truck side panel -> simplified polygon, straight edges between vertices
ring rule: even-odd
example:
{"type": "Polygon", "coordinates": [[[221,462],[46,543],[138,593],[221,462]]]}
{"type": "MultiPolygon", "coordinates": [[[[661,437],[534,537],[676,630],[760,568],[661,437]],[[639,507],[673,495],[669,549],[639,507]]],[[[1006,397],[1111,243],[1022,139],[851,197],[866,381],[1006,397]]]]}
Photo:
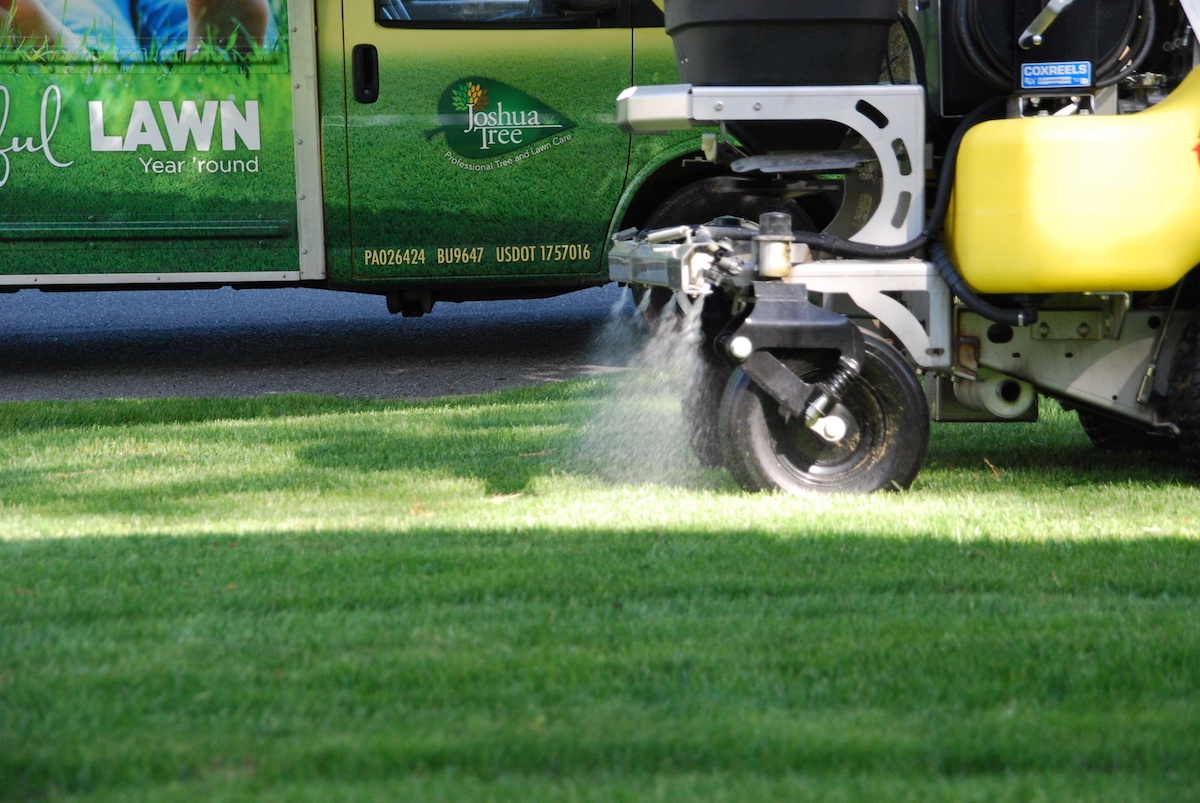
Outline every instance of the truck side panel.
{"type": "Polygon", "coordinates": [[[288,11],[281,3],[273,9],[270,40],[246,55],[212,51],[158,60],[125,52],[47,53],[12,42],[0,52],[0,285],[16,286],[252,282],[293,282],[299,280],[293,99],[288,11]]]}
{"type": "MultiPolygon", "coordinates": [[[[650,0],[621,0],[615,13],[565,13],[571,0],[404,1],[415,13],[414,25],[387,19],[372,0],[274,0],[268,39],[249,53],[148,51],[136,42],[109,50],[57,51],[0,33],[0,287],[113,287],[297,284],[422,297],[531,295],[605,282],[602,257],[614,219],[632,199],[629,138],[613,125],[613,98],[633,79],[636,36],[642,72],[649,61],[672,69],[660,6],[650,0]],[[375,48],[378,98],[355,97],[355,51],[360,45],[375,48]]],[[[664,162],[663,143],[640,141],[633,173],[640,180],[664,162]]]]}

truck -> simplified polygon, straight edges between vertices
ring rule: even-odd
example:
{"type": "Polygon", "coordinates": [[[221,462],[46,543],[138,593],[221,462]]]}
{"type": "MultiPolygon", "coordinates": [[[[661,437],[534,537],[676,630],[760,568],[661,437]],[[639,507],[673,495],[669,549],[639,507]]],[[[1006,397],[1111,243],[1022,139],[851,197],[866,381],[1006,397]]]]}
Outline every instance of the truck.
{"type": "Polygon", "coordinates": [[[609,276],[675,308],[670,328],[684,326],[701,345],[681,407],[692,444],[702,462],[726,467],[745,489],[801,493],[907,489],[921,470],[932,421],[1036,421],[1043,398],[1075,411],[1093,444],[1110,453],[1149,450],[1200,469],[1200,76],[1196,36],[1200,7],[1196,0],[908,0],[898,16],[894,0],[666,0],[665,25],[676,52],[679,78],[664,84],[630,86],[618,98],[621,130],[656,138],[691,131],[718,176],[709,186],[712,215],[666,226],[619,231],[609,255],[609,276]],[[773,198],[778,208],[746,216],[747,197],[773,198]],[[896,53],[911,53],[908,72],[894,68],[896,53]]]}
{"type": "Polygon", "coordinates": [[[627,84],[665,82],[676,69],[659,2],[648,0],[46,0],[0,0],[0,291],[300,286],[379,295],[392,313],[421,316],[440,301],[543,297],[608,282],[604,253],[615,230],[661,223],[716,172],[710,165],[687,169],[699,156],[692,138],[633,139],[614,125],[613,99],[627,84]]]}

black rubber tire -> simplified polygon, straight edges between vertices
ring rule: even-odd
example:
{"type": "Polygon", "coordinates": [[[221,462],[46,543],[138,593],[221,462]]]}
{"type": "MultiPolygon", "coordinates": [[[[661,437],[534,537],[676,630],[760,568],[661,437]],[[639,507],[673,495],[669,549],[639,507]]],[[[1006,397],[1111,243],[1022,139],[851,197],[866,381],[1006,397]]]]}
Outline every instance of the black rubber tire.
{"type": "Polygon", "coordinates": [[[1191,468],[1200,471],[1200,312],[1195,312],[1185,328],[1176,349],[1170,371],[1167,405],[1169,418],[1179,429],[1177,440],[1178,450],[1191,468]]]}
{"type": "Polygon", "coordinates": [[[786,212],[793,216],[793,229],[812,230],[816,227],[810,216],[794,200],[740,192],[721,192],[718,188],[724,179],[718,178],[708,178],[685,186],[671,195],[657,207],[645,222],[644,227],[650,229],[674,226],[705,223],[721,216],[734,216],[757,222],[761,214],[767,212],[786,212]]]}
{"type": "Polygon", "coordinates": [[[1157,452],[1174,451],[1177,447],[1177,441],[1173,438],[1150,431],[1131,423],[1113,418],[1087,409],[1078,409],[1077,415],[1083,430],[1095,448],[1103,452],[1116,453],[1157,452]]]}
{"type": "MultiPolygon", "coordinates": [[[[741,487],[751,491],[780,490],[795,494],[833,492],[867,493],[879,490],[900,490],[908,488],[921,467],[929,441],[929,415],[925,396],[916,375],[895,349],[874,335],[863,333],[866,344],[865,364],[859,376],[847,387],[840,405],[850,424],[846,437],[838,444],[828,444],[797,419],[786,419],[777,403],[756,386],[741,368],[735,369],[726,387],[718,419],[725,464],[741,487]]],[[[826,378],[836,366],[836,360],[824,355],[781,358],[799,376],[810,383],[826,378]]]]}

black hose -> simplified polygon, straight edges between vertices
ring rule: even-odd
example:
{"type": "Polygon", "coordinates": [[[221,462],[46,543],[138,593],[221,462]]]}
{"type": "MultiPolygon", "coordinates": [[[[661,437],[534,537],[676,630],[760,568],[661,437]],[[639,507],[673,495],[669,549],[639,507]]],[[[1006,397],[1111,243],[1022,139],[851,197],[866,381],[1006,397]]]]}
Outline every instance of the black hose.
{"type": "Polygon", "coordinates": [[[1143,63],[1153,49],[1157,24],[1157,14],[1154,4],[1154,0],[1144,0],[1143,6],[1144,10],[1140,16],[1142,22],[1137,40],[1131,39],[1128,45],[1130,49],[1134,54],[1125,66],[1113,74],[1097,77],[1096,87],[1101,88],[1114,85],[1135,72],[1143,63]]]}
{"type": "MultiPolygon", "coordinates": [[[[954,15],[954,38],[969,68],[982,80],[995,89],[1005,92],[1012,91],[1015,81],[1014,65],[1005,60],[1004,54],[998,52],[986,35],[979,11],[979,0],[955,0],[954,15]]],[[[1154,0],[1134,0],[1130,5],[1132,14],[1129,21],[1110,54],[1101,60],[1095,71],[1095,88],[1102,88],[1116,84],[1137,70],[1153,50],[1157,16],[1154,0]],[[1120,56],[1127,51],[1131,54],[1126,60],[1120,56]]]]}
{"type": "Polygon", "coordinates": [[[738,226],[704,224],[702,228],[714,239],[727,239],[735,241],[748,241],[760,233],[757,228],[753,228],[738,226]]]}
{"type": "Polygon", "coordinates": [[[905,36],[913,61],[915,75],[918,84],[924,87],[928,87],[927,72],[927,66],[925,62],[919,34],[915,24],[908,14],[902,11],[898,15],[898,21],[905,36]]]}
{"type": "MultiPolygon", "coordinates": [[[[956,159],[963,138],[969,129],[991,117],[1006,98],[994,98],[978,107],[963,119],[950,140],[936,198],[925,228],[917,238],[899,246],[883,246],[860,243],[816,232],[792,231],[795,241],[814,249],[850,258],[883,259],[910,256],[926,245],[934,265],[952,293],[971,310],[994,322],[1015,326],[1028,325],[1036,321],[1036,312],[1004,310],[984,300],[971,289],[956,269],[949,254],[943,244],[933,239],[941,230],[949,207],[953,186],[956,159]]],[[[702,227],[713,237],[747,241],[759,232],[753,228],[718,225],[702,227]]]]}
{"type": "Polygon", "coordinates": [[[955,38],[960,50],[968,65],[978,76],[993,88],[1002,91],[1012,91],[1013,77],[1009,68],[996,58],[982,30],[975,0],[956,0],[955,7],[954,30],[955,38]]]}
{"type": "Polygon", "coordinates": [[[1142,0],[1138,0],[1130,6],[1128,15],[1121,34],[1117,39],[1114,45],[1108,52],[1098,59],[1094,67],[1094,73],[1098,80],[1103,76],[1107,76],[1115,72],[1119,72],[1123,55],[1129,50],[1128,43],[1134,40],[1138,31],[1138,25],[1142,12],[1142,0]]]}
{"type": "Polygon", "coordinates": [[[972,311],[994,322],[1016,327],[1030,325],[1038,320],[1036,310],[1011,311],[999,308],[984,300],[969,287],[954,266],[951,258],[943,243],[935,241],[930,244],[929,253],[934,265],[952,293],[957,297],[972,311]]]}
{"type": "Polygon", "coordinates": [[[859,243],[819,233],[799,231],[793,232],[796,241],[807,245],[811,248],[851,258],[897,258],[911,255],[920,248],[928,246],[930,256],[941,277],[953,294],[971,310],[992,321],[1012,326],[1026,326],[1036,321],[1036,312],[1004,310],[984,300],[972,290],[956,269],[948,252],[942,243],[933,239],[942,229],[949,208],[956,171],[957,155],[966,133],[977,124],[991,118],[1008,99],[998,96],[982,104],[965,117],[955,131],[948,145],[936,198],[925,228],[917,238],[900,246],[882,246],[859,243]]]}
{"type": "Polygon", "coordinates": [[[949,141],[934,203],[924,228],[920,235],[904,244],[888,246],[866,244],[817,232],[799,231],[792,232],[797,242],[807,245],[811,248],[844,257],[885,259],[911,256],[930,242],[942,229],[952,196],[956,159],[963,138],[968,130],[977,124],[991,118],[1006,101],[1004,97],[996,97],[980,105],[963,119],[949,141]]]}

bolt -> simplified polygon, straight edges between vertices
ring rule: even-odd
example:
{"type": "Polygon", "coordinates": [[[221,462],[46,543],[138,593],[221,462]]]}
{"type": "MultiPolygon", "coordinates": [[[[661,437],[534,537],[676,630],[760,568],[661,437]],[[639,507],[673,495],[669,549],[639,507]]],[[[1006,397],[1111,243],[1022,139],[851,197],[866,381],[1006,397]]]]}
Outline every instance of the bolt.
{"type": "Polygon", "coordinates": [[[826,441],[830,443],[839,443],[845,438],[848,431],[848,425],[843,419],[837,416],[825,416],[816,421],[812,427],[813,432],[826,441]]]}

